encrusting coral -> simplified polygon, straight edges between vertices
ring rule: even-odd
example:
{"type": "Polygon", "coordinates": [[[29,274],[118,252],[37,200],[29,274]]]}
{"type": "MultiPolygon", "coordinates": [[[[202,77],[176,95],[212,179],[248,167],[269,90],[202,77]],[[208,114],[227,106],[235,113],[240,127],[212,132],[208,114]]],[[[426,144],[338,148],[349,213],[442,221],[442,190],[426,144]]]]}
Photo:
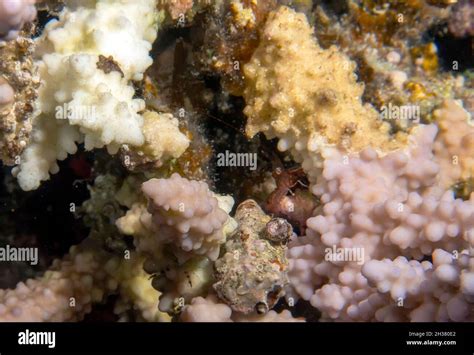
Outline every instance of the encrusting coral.
{"type": "Polygon", "coordinates": [[[288,261],[285,256],[287,243],[294,234],[292,227],[288,222],[281,218],[272,218],[264,213],[254,200],[246,200],[239,205],[234,216],[238,226],[235,232],[229,236],[225,246],[225,254],[215,262],[215,274],[216,282],[213,287],[220,299],[225,301],[234,310],[246,314],[254,312],[261,314],[267,313],[284,294],[284,290],[288,284],[287,272],[288,268],[288,261]]]}
{"type": "Polygon", "coordinates": [[[244,111],[248,118],[246,132],[249,137],[253,137],[257,132],[264,132],[268,138],[279,137],[279,148],[285,150],[292,146],[305,146],[310,150],[316,150],[319,145],[340,145],[351,150],[359,150],[364,147],[371,146],[384,150],[398,146],[398,141],[391,139],[388,134],[389,126],[379,119],[377,111],[372,107],[362,103],[363,84],[357,83],[354,72],[355,64],[333,47],[326,50],[320,48],[312,35],[312,30],[304,15],[283,6],[270,14],[262,32],[260,43],[249,62],[244,67],[246,88],[243,95],[247,105],[244,111]]]}
{"type": "Polygon", "coordinates": [[[19,156],[28,144],[32,127],[32,123],[36,105],[35,102],[38,95],[38,88],[40,84],[40,79],[37,74],[37,70],[32,57],[35,46],[33,40],[29,37],[33,29],[31,25],[29,29],[25,28],[16,38],[9,41],[0,46],[0,159],[4,164],[11,165],[18,163],[19,156]]]}

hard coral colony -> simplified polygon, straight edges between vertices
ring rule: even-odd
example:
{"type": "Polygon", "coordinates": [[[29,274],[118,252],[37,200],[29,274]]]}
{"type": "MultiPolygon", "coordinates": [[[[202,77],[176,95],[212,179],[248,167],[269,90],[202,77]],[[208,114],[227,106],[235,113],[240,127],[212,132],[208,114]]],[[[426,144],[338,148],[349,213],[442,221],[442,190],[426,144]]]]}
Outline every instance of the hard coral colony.
{"type": "Polygon", "coordinates": [[[0,157],[3,163],[1,197],[7,208],[2,207],[1,264],[16,262],[6,257],[3,246],[18,248],[27,233],[32,243],[57,243],[52,262],[0,280],[0,321],[77,321],[95,317],[97,304],[111,305],[107,317],[115,321],[246,322],[355,321],[474,321],[474,104],[472,63],[446,55],[446,42],[472,40],[472,1],[446,5],[431,1],[391,2],[352,0],[323,1],[231,0],[227,1],[89,0],[13,0],[0,2],[0,157]],[[54,232],[36,221],[49,215],[37,211],[31,203],[46,194],[54,200],[45,213],[72,214],[75,227],[54,232]],[[220,152],[226,157],[254,155],[257,166],[244,166],[253,159],[240,159],[240,166],[224,159],[213,163],[220,152]],[[80,231],[76,239],[60,238],[74,229],[80,231]],[[21,224],[32,223],[27,232],[21,224]]]}

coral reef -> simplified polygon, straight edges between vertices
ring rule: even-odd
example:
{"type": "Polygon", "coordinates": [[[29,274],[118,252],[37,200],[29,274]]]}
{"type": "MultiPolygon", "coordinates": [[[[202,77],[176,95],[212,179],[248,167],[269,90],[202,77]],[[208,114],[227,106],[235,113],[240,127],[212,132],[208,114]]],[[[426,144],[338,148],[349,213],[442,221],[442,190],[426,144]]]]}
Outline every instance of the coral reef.
{"type": "Polygon", "coordinates": [[[26,1],[11,0],[0,3],[0,158],[2,162],[0,192],[0,245],[38,248],[39,261],[34,265],[7,264],[0,275],[0,321],[89,321],[100,320],[162,322],[441,321],[474,321],[474,173],[473,73],[464,45],[472,39],[472,1],[294,0],[172,0],[70,0],[26,1]]]}
{"type": "Polygon", "coordinates": [[[341,50],[357,62],[359,75],[367,87],[363,98],[381,110],[393,107],[401,108],[403,112],[382,115],[383,119],[391,125],[392,129],[405,131],[420,121],[429,122],[432,118],[432,112],[444,99],[459,99],[466,100],[473,95],[472,85],[459,74],[466,69],[457,57],[443,63],[439,58],[439,47],[442,37],[446,31],[440,27],[456,12],[455,8],[460,4],[451,7],[425,1],[399,2],[355,1],[344,1],[348,11],[340,15],[337,9],[319,3],[314,12],[316,25],[315,33],[322,46],[338,45],[341,50]],[[452,72],[440,71],[442,65],[450,68],[452,72]]]}

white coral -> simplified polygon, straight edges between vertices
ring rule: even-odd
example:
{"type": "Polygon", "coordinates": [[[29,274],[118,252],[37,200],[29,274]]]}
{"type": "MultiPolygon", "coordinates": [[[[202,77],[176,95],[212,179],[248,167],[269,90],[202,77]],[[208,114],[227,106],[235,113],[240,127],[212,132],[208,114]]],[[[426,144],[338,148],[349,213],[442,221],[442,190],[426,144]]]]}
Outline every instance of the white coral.
{"type": "Polygon", "coordinates": [[[42,180],[48,179],[50,173],[55,173],[58,169],[56,161],[65,159],[67,155],[76,152],[76,144],[84,141],[86,150],[106,146],[111,153],[115,153],[121,144],[142,145],[145,141],[142,131],[143,119],[139,113],[145,108],[144,100],[133,98],[135,91],[129,80],[141,80],[143,73],[152,62],[148,54],[156,35],[159,16],[153,0],[123,1],[97,0],[72,9],[66,7],[61,13],[58,21],[52,20],[46,27],[38,42],[36,54],[43,84],[40,90],[38,102],[39,114],[34,123],[33,140],[21,157],[20,165],[15,168],[14,173],[18,178],[21,187],[25,190],[36,189],[42,180]],[[108,57],[115,62],[113,70],[103,70],[99,64],[99,54],[108,57]]]}

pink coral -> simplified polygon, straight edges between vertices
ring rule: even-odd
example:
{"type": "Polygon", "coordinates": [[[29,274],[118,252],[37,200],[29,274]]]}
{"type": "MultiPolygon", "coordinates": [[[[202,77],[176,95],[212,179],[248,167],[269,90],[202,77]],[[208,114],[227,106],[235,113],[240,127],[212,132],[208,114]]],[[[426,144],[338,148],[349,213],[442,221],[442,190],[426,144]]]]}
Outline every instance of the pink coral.
{"type": "Polygon", "coordinates": [[[85,314],[89,313],[93,302],[101,302],[109,292],[116,291],[118,284],[116,271],[119,261],[110,257],[108,253],[103,252],[95,246],[87,242],[78,247],[72,247],[70,253],[61,260],[55,260],[51,268],[41,277],[20,282],[14,290],[0,290],[0,321],[7,322],[15,322],[26,321],[30,322],[69,321],[81,320],[85,314]]]}
{"type": "Polygon", "coordinates": [[[0,3],[0,39],[11,40],[18,36],[19,32],[25,23],[33,21],[36,17],[35,0],[2,0],[0,3]]]}
{"type": "Polygon", "coordinates": [[[184,252],[190,252],[200,255],[206,255],[213,261],[218,257],[220,245],[226,240],[222,230],[229,217],[227,213],[219,207],[218,200],[209,189],[206,183],[198,181],[191,181],[181,177],[175,173],[168,179],[151,179],[143,184],[142,189],[149,200],[148,210],[152,215],[152,221],[159,232],[156,236],[162,243],[172,243],[184,252]]]}
{"type": "Polygon", "coordinates": [[[0,108],[2,108],[2,106],[6,106],[14,101],[14,92],[13,88],[9,85],[7,81],[1,77],[0,78],[0,108]]]}
{"type": "Polygon", "coordinates": [[[473,36],[474,34],[474,2],[471,0],[461,0],[452,7],[451,15],[448,20],[448,27],[450,32],[456,37],[473,36]]]}
{"type": "Polygon", "coordinates": [[[232,310],[227,304],[220,303],[214,295],[211,295],[206,298],[201,297],[197,297],[192,300],[190,305],[186,306],[185,307],[180,317],[182,321],[187,322],[232,322],[231,318],[232,310]]]}
{"type": "Polygon", "coordinates": [[[346,155],[335,149],[326,149],[322,174],[312,189],[313,193],[321,198],[322,205],[307,222],[308,227],[307,236],[299,238],[289,245],[290,280],[297,295],[305,299],[322,311],[324,317],[342,320],[459,320],[467,319],[470,315],[466,313],[468,300],[472,298],[472,278],[466,273],[470,266],[468,260],[474,226],[474,199],[467,201],[454,198],[451,191],[446,192],[437,186],[439,167],[433,159],[432,149],[436,126],[418,126],[416,133],[410,137],[410,146],[405,150],[399,150],[381,156],[370,148],[356,154],[346,155]],[[426,255],[434,257],[440,250],[453,255],[466,255],[446,271],[432,272],[427,270],[433,267],[431,262],[420,262],[426,255]],[[462,293],[456,294],[462,274],[465,279],[462,293]],[[423,280],[428,280],[433,287],[424,289],[423,280]],[[446,274],[450,275],[452,282],[447,282],[446,274]],[[416,311],[422,309],[427,312],[416,311]]]}
{"type": "Polygon", "coordinates": [[[184,322],[304,322],[304,319],[293,317],[289,310],[283,310],[280,314],[272,310],[262,315],[254,313],[247,315],[237,312],[233,312],[231,308],[226,304],[220,302],[214,294],[210,294],[205,298],[201,297],[197,297],[192,300],[190,305],[185,306],[180,318],[184,322]]]}

